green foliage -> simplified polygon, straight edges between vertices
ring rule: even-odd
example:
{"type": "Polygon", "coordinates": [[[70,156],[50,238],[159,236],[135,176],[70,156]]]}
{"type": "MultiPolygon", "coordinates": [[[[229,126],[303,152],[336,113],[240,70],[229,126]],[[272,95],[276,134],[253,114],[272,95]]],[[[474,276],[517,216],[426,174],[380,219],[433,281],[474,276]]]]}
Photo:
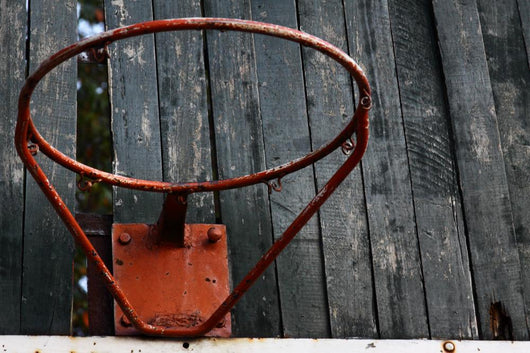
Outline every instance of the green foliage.
{"type": "MultiPolygon", "coordinates": [[[[78,107],[77,116],[78,120],[77,131],[77,160],[88,165],[104,171],[111,171],[112,155],[112,148],[110,126],[110,112],[107,85],[107,66],[103,64],[80,64],[78,66],[78,86],[77,99],[78,107]]],[[[87,294],[80,284],[80,280],[86,279],[87,267],[86,257],[78,247],[75,257],[74,270],[74,299],[72,321],[73,335],[88,335],[88,305],[87,294]]],[[[76,194],[77,203],[76,208],[78,212],[108,214],[112,213],[112,189],[108,184],[95,183],[89,191],[78,190],[76,194]]],[[[100,23],[104,20],[101,0],[81,0],[80,18],[85,20],[92,24],[100,23]]]]}
{"type": "MultiPolygon", "coordinates": [[[[111,145],[109,105],[107,87],[107,69],[106,65],[88,64],[78,64],[78,78],[80,85],[78,92],[78,127],[77,158],[81,162],[101,170],[111,171],[112,149],[111,145]]],[[[78,211],[85,212],[107,214],[112,213],[112,194],[111,187],[105,184],[95,183],[91,189],[85,192],[80,191],[76,194],[78,202],[78,211]]]]}

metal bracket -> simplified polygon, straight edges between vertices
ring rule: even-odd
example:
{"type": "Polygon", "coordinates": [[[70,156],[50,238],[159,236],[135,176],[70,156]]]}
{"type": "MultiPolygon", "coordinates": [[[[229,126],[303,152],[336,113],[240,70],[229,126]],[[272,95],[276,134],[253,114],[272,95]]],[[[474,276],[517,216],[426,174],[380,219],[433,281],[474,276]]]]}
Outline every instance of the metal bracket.
{"type": "MultiPolygon", "coordinates": [[[[112,231],[113,271],[115,280],[127,295],[130,302],[136,309],[139,317],[149,324],[169,328],[190,328],[201,324],[209,318],[229,294],[229,280],[227,252],[226,230],[224,225],[202,224],[183,224],[182,246],[177,246],[176,242],[160,241],[159,235],[163,233],[159,225],[137,224],[114,224],[112,231]]],[[[127,318],[120,307],[115,304],[115,327],[116,335],[132,335],[140,333],[127,318]]],[[[206,336],[229,337],[231,333],[230,313],[227,314],[206,336]]],[[[161,213],[167,217],[167,209],[161,213]]]]}

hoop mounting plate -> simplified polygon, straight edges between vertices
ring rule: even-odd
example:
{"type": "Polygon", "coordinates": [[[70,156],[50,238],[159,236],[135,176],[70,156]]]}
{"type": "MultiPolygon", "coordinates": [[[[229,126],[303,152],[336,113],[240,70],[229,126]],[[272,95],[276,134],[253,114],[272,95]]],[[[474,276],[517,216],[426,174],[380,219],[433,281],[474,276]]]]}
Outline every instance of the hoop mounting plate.
{"type": "MultiPolygon", "coordinates": [[[[224,225],[202,224],[186,224],[184,228],[184,247],[177,247],[174,243],[156,242],[156,237],[152,235],[154,225],[142,224],[114,224],[112,229],[113,271],[115,279],[137,311],[140,318],[149,324],[164,327],[190,327],[197,326],[210,317],[217,308],[229,294],[229,278],[227,252],[226,229],[224,225]],[[222,236],[213,243],[208,237],[208,231],[213,228],[222,236]]],[[[132,335],[141,334],[128,322],[119,306],[115,305],[115,327],[116,335],[132,335]]],[[[231,333],[230,313],[227,313],[223,321],[209,332],[206,336],[229,337],[231,333]]]]}

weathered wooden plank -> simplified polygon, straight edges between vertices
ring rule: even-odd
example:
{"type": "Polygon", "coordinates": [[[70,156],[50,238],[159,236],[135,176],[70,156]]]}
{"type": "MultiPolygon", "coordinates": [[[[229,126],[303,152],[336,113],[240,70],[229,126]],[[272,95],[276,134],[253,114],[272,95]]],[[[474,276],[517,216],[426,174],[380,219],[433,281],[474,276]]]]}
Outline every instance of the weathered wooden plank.
{"type": "MultiPolygon", "coordinates": [[[[114,157],[113,164],[114,173],[142,179],[162,180],[162,169],[159,112],[154,42],[154,35],[146,35],[112,43],[109,47],[109,92],[111,104],[111,123],[113,134],[114,157]]],[[[114,221],[120,223],[155,223],[162,206],[162,195],[121,188],[114,188],[114,221]]],[[[151,0],[145,0],[130,2],[121,0],[105,1],[106,24],[109,29],[153,19],[151,0]]]]}
{"type": "MultiPolygon", "coordinates": [[[[361,171],[358,167],[351,174],[320,209],[320,223],[322,234],[331,328],[332,337],[377,337],[375,302],[371,258],[361,171]]],[[[332,60],[311,49],[303,48],[303,58],[308,112],[311,128],[312,148],[316,149],[333,138],[338,131],[350,120],[354,110],[352,85],[349,74],[332,60]]],[[[306,1],[298,1],[298,6],[301,30],[318,36],[346,51],[348,48],[342,1],[338,0],[322,2],[306,1]]],[[[341,152],[337,151],[315,165],[317,187],[322,187],[344,161],[346,157],[341,152]]]]}
{"type": "Polygon", "coordinates": [[[501,149],[496,114],[477,9],[476,1],[433,1],[434,10],[437,26],[444,74],[452,121],[464,208],[473,269],[480,338],[492,338],[492,334],[489,330],[489,309],[492,302],[501,301],[505,306],[512,319],[515,339],[528,339],[528,333],[525,320],[519,257],[514,234],[511,207],[503,156],[501,149]]]}
{"type": "MultiPolygon", "coordinates": [[[[113,299],[106,287],[97,268],[90,262],[87,263],[88,293],[89,335],[114,335],[114,314],[113,299]]],[[[76,214],[76,219],[83,230],[108,268],[112,270],[112,253],[111,232],[113,220],[112,215],[80,214],[76,214]]]]}
{"type": "Polygon", "coordinates": [[[402,338],[429,337],[419,248],[414,219],[411,183],[395,67],[387,1],[382,1],[362,1],[345,3],[345,12],[351,53],[365,70],[373,89],[373,108],[371,112],[371,133],[370,146],[363,160],[363,170],[373,261],[380,335],[383,338],[398,337],[402,338]]]}
{"type": "Polygon", "coordinates": [[[24,187],[24,168],[16,153],[14,145],[14,127],[16,123],[18,93],[22,85],[26,70],[25,59],[26,54],[25,33],[27,18],[23,0],[16,2],[0,2],[0,44],[3,49],[0,53],[0,73],[3,83],[0,87],[0,95],[2,103],[0,107],[0,163],[2,167],[0,174],[0,198],[4,206],[0,210],[0,299],[0,334],[18,334],[20,329],[21,284],[22,276],[22,245],[23,223],[24,187]]]}
{"type": "MultiPolygon", "coordinates": [[[[203,52],[203,33],[195,31],[172,33],[159,33],[155,35],[162,144],[162,157],[164,180],[171,181],[185,181],[212,180],[212,163],[208,114],[207,85],[203,52]]],[[[172,2],[155,0],[153,3],[155,19],[201,16],[200,0],[172,2]]],[[[215,210],[212,192],[190,195],[188,202],[187,222],[215,223],[215,210]]]]}
{"type": "MultiPolygon", "coordinates": [[[[32,178],[28,178],[26,184],[24,236],[22,300],[21,309],[21,332],[29,334],[69,334],[72,299],[72,270],[74,246],[71,236],[32,178]]],[[[34,93],[31,113],[37,127],[45,139],[68,156],[75,157],[76,145],[76,60],[72,59],[47,75],[34,93]]],[[[29,11],[30,23],[29,67],[32,72],[46,57],[76,40],[77,27],[76,2],[69,0],[64,2],[48,1],[31,2],[29,11]]],[[[75,176],[62,167],[39,154],[38,162],[69,208],[73,210],[75,198],[75,176]]]]}
{"type": "MultiPolygon", "coordinates": [[[[207,32],[208,59],[212,96],[212,104],[217,152],[218,173],[221,179],[259,171],[265,169],[265,161],[262,126],[260,118],[254,48],[252,35],[232,32],[207,32]]],[[[259,185],[220,193],[221,220],[226,224],[229,244],[232,280],[237,283],[272,243],[272,230],[266,185],[259,185]]],[[[233,331],[235,336],[254,336],[267,337],[281,335],[279,303],[277,297],[278,289],[274,268],[270,267],[233,310],[233,331]]],[[[241,2],[222,3],[217,1],[205,1],[205,16],[237,18],[250,18],[250,5],[247,1],[241,2]]]]}
{"type": "Polygon", "coordinates": [[[526,55],[528,63],[528,67],[530,68],[530,1],[526,0],[517,0],[518,7],[519,11],[519,15],[523,33],[524,40],[524,44],[526,49],[526,55]]]}
{"type": "MultiPolygon", "coordinates": [[[[530,126],[528,122],[530,115],[530,71],[526,65],[527,54],[525,46],[516,0],[494,1],[478,0],[478,7],[493,94],[498,121],[499,130],[507,177],[516,236],[521,264],[527,323],[530,315],[530,251],[530,215],[528,211],[530,207],[530,148],[530,126]]],[[[530,13],[526,13],[527,19],[530,20],[530,13]]],[[[530,12],[530,6],[526,11],[530,12]]]]}
{"type": "Polygon", "coordinates": [[[408,152],[417,227],[419,239],[431,338],[456,337],[469,339],[478,337],[469,260],[463,221],[462,207],[458,187],[456,167],[452,150],[451,128],[448,117],[440,62],[430,1],[404,1],[390,0],[389,5],[398,81],[408,152]]]}
{"type": "MultiPolygon", "coordinates": [[[[268,168],[299,158],[311,151],[311,143],[308,125],[300,47],[295,43],[265,36],[256,35],[254,39],[259,86],[260,108],[263,123],[266,163],[268,168]]],[[[283,328],[283,334],[287,337],[329,337],[330,333],[322,248],[317,217],[313,217],[277,261],[277,268],[283,328]]],[[[312,168],[307,168],[295,174],[282,179],[282,191],[270,194],[274,235],[278,239],[295,217],[315,195],[314,177],[312,168]]],[[[273,23],[297,29],[297,16],[295,0],[287,1],[282,0],[274,1],[253,0],[252,5],[252,15],[254,20],[273,23]]]]}

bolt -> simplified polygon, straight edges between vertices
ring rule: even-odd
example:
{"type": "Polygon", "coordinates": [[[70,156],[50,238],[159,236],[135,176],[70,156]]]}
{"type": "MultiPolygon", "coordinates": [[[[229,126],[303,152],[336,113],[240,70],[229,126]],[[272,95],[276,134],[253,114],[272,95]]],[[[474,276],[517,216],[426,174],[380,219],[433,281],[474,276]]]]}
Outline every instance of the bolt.
{"type": "Polygon", "coordinates": [[[214,243],[218,241],[222,238],[223,234],[223,232],[219,229],[215,227],[211,227],[210,229],[209,227],[207,234],[208,238],[211,243],[214,243]]]}
{"type": "Polygon", "coordinates": [[[447,341],[443,343],[443,349],[447,352],[453,352],[455,351],[455,347],[454,343],[450,341],[447,341]]]}
{"type": "Polygon", "coordinates": [[[131,234],[125,233],[121,233],[119,237],[119,242],[123,245],[127,245],[132,239],[130,235],[131,234]]]}
{"type": "Polygon", "coordinates": [[[122,315],[120,319],[120,322],[121,326],[126,327],[131,327],[132,325],[129,319],[124,315],[122,315]]]}
{"type": "Polygon", "coordinates": [[[35,144],[31,143],[27,145],[29,146],[27,147],[31,155],[33,156],[37,155],[37,154],[39,150],[39,146],[35,144]]]}
{"type": "Polygon", "coordinates": [[[368,95],[363,97],[362,96],[360,103],[365,109],[371,109],[372,105],[371,97],[368,95]]]}
{"type": "Polygon", "coordinates": [[[219,328],[225,327],[226,323],[224,317],[221,321],[216,324],[216,327],[219,328]]]}

